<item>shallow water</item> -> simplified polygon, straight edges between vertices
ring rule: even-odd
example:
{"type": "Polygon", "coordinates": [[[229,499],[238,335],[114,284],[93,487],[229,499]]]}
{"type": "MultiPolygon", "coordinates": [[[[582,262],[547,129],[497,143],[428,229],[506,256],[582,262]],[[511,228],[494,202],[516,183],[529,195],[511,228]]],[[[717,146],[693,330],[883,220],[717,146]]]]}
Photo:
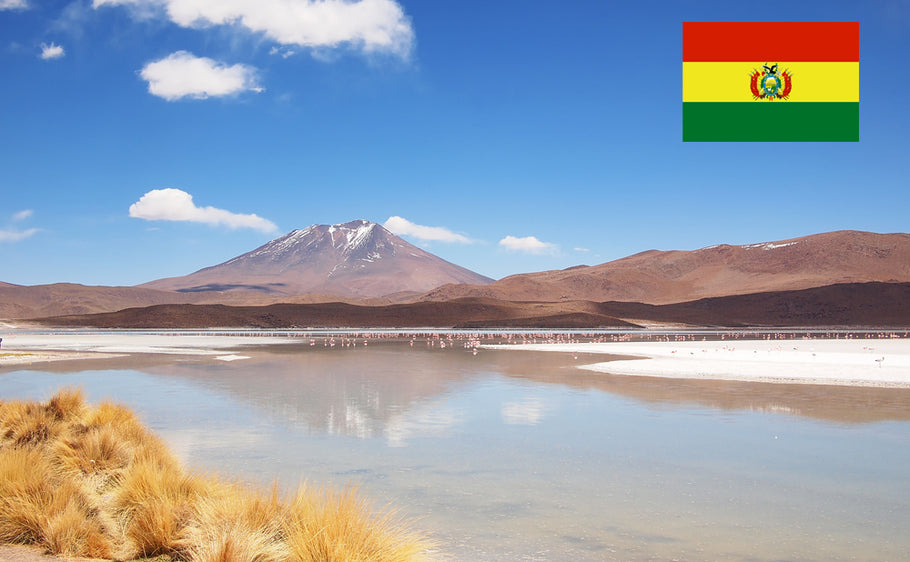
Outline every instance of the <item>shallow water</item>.
{"type": "Polygon", "coordinates": [[[896,560],[910,551],[910,390],[674,380],[608,376],[573,368],[595,358],[567,354],[483,350],[475,356],[459,347],[444,349],[378,341],[367,347],[332,349],[292,344],[241,352],[252,358],[228,363],[185,357],[151,357],[90,363],[74,362],[0,373],[0,397],[45,399],[61,386],[80,385],[92,401],[110,397],[131,407],[191,466],[266,484],[276,478],[287,489],[304,480],[342,485],[353,481],[379,505],[390,502],[439,540],[441,553],[458,560],[850,560],[896,560]]]}

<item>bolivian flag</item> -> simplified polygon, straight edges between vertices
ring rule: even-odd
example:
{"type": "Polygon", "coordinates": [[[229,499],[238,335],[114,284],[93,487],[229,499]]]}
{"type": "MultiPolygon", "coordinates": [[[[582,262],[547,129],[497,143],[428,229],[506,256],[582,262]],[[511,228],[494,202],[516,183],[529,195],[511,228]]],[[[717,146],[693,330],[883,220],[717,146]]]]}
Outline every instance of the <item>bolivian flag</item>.
{"type": "Polygon", "coordinates": [[[683,141],[859,141],[859,22],[683,22],[683,141]]]}

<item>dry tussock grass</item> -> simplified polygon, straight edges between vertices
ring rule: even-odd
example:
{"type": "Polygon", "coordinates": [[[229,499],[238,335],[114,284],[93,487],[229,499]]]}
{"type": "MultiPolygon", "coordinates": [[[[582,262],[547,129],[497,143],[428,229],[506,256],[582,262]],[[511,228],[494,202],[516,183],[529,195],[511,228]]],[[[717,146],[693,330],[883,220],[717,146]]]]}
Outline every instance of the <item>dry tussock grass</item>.
{"type": "Polygon", "coordinates": [[[374,516],[370,505],[352,486],[340,492],[325,488],[313,490],[304,484],[298,490],[290,502],[285,527],[288,544],[292,552],[291,560],[305,562],[344,560],[354,562],[364,562],[378,560],[391,562],[421,559],[429,546],[423,537],[409,530],[405,522],[397,518],[394,512],[389,510],[374,516]]]}
{"type": "Polygon", "coordinates": [[[40,451],[29,448],[4,448],[0,452],[0,497],[4,498],[0,506],[0,542],[43,545],[52,551],[61,554],[100,557],[110,556],[111,551],[104,535],[104,526],[92,498],[74,481],[60,478],[54,471],[47,458],[40,451]]]}
{"type": "Polygon", "coordinates": [[[0,541],[16,543],[34,543],[42,538],[41,526],[44,515],[53,500],[53,489],[47,484],[51,477],[51,468],[41,453],[34,450],[21,448],[15,449],[4,447],[0,452],[0,496],[3,500],[0,504],[0,541]]]}
{"type": "Polygon", "coordinates": [[[107,401],[91,408],[78,389],[63,389],[45,403],[0,401],[0,543],[36,544],[57,555],[125,559],[166,555],[173,559],[197,562],[360,561],[403,561],[427,559],[430,544],[424,536],[414,533],[389,510],[377,514],[352,488],[339,492],[302,486],[289,498],[281,498],[277,484],[264,491],[185,471],[160,439],[147,431],[130,410],[107,401]]]}
{"type": "Polygon", "coordinates": [[[255,560],[259,562],[275,562],[288,560],[290,552],[285,540],[283,523],[287,516],[287,508],[281,500],[276,485],[267,493],[255,493],[236,484],[223,487],[222,492],[208,496],[197,504],[197,535],[194,539],[195,547],[191,555],[192,560],[202,562],[227,562],[237,560],[255,560]]]}
{"type": "Polygon", "coordinates": [[[189,540],[191,533],[190,525],[199,500],[217,491],[217,482],[179,470],[170,469],[171,464],[167,463],[163,465],[155,459],[144,458],[135,462],[124,472],[111,496],[111,510],[118,515],[123,531],[139,554],[146,557],[165,554],[178,559],[186,559],[186,554],[192,546],[189,540]]]}
{"type": "Polygon", "coordinates": [[[30,403],[19,403],[15,402],[5,405],[3,414],[0,418],[0,427],[3,445],[22,446],[41,446],[46,442],[56,437],[60,430],[61,426],[60,422],[44,408],[38,405],[30,403]]]}
{"type": "Polygon", "coordinates": [[[86,408],[83,394],[80,389],[64,388],[56,393],[47,403],[44,407],[47,412],[57,420],[64,421],[71,420],[80,416],[86,408]]]}

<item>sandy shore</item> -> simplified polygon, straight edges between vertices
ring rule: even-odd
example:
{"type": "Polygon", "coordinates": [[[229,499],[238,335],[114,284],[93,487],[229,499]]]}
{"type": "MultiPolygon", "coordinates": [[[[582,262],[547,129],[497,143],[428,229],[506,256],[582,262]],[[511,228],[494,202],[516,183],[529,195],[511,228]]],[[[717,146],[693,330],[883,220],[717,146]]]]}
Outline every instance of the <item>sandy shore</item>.
{"type": "Polygon", "coordinates": [[[125,354],[100,353],[96,352],[77,352],[55,351],[41,350],[43,351],[20,351],[12,352],[0,351],[0,367],[28,365],[39,363],[84,359],[97,359],[106,358],[121,357],[125,354]]]}
{"type": "Polygon", "coordinates": [[[624,359],[580,365],[584,369],[617,375],[768,382],[893,387],[910,387],[910,339],[860,339],[846,340],[812,339],[779,340],[686,341],[678,342],[621,342],[566,344],[536,344],[484,346],[490,348],[602,354],[637,357],[641,359],[624,359]]]}
{"type": "Polygon", "coordinates": [[[101,562],[97,559],[93,559],[78,557],[71,557],[57,556],[50,554],[45,554],[43,549],[39,547],[23,545],[0,545],[0,560],[7,562],[51,562],[55,561],[74,562],[101,562]]]}

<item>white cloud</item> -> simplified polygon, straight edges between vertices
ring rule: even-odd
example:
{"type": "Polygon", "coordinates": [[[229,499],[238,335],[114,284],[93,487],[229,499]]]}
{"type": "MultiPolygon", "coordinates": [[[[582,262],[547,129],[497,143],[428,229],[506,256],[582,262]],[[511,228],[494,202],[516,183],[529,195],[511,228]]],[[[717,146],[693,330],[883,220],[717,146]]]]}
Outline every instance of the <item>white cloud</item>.
{"type": "Polygon", "coordinates": [[[41,50],[40,58],[44,60],[50,60],[54,59],[61,58],[65,55],[65,51],[63,47],[56,44],[52,42],[53,43],[47,44],[42,43],[41,47],[42,51],[41,50]]]}
{"type": "Polygon", "coordinates": [[[575,246],[574,251],[579,252],[583,252],[585,253],[590,252],[590,249],[581,247],[576,247],[575,246]]]}
{"type": "Polygon", "coordinates": [[[382,225],[389,231],[397,235],[409,236],[427,241],[435,241],[455,243],[464,243],[469,244],[474,242],[472,240],[460,234],[455,233],[443,227],[435,227],[418,225],[398,216],[392,216],[382,225]]]}
{"type": "Polygon", "coordinates": [[[205,57],[197,57],[185,51],[178,51],[161,60],[149,63],[140,71],[140,76],[149,83],[149,93],[173,101],[186,97],[197,99],[204,99],[211,97],[227,96],[246,91],[260,92],[264,90],[257,84],[255,68],[240,64],[229,66],[205,57]]]}
{"type": "MultiPolygon", "coordinates": [[[[0,243],[7,242],[17,242],[30,237],[41,230],[37,228],[22,230],[10,227],[5,229],[0,229],[0,243]]],[[[33,210],[27,209],[14,213],[12,216],[12,222],[18,222],[30,218],[33,214],[33,210]]]]}
{"type": "Polygon", "coordinates": [[[193,196],[179,189],[168,188],[149,191],[129,207],[129,216],[146,220],[158,220],[196,222],[214,226],[223,225],[232,229],[243,228],[249,228],[269,233],[277,231],[278,227],[270,221],[254,214],[238,214],[212,207],[197,207],[193,201],[193,196]]]}
{"type": "Polygon", "coordinates": [[[32,236],[40,230],[36,228],[33,228],[22,231],[14,229],[8,229],[4,230],[0,229],[0,242],[17,242],[32,236]]]}
{"type": "Polygon", "coordinates": [[[499,245],[510,251],[516,251],[536,254],[547,253],[552,253],[556,251],[558,247],[554,244],[540,241],[535,236],[519,237],[515,237],[510,235],[499,241],[499,245]]]}
{"type": "Polygon", "coordinates": [[[21,10],[28,9],[29,6],[26,0],[0,0],[0,10],[21,10]]]}
{"type": "Polygon", "coordinates": [[[211,26],[239,26],[253,33],[259,33],[280,44],[312,48],[328,47],[335,48],[347,43],[367,53],[386,52],[405,58],[409,55],[413,42],[413,29],[401,6],[394,0],[127,0],[93,0],[93,7],[122,5],[130,7],[138,17],[146,17],[154,10],[164,14],[177,25],[189,28],[203,28],[211,26]]]}

